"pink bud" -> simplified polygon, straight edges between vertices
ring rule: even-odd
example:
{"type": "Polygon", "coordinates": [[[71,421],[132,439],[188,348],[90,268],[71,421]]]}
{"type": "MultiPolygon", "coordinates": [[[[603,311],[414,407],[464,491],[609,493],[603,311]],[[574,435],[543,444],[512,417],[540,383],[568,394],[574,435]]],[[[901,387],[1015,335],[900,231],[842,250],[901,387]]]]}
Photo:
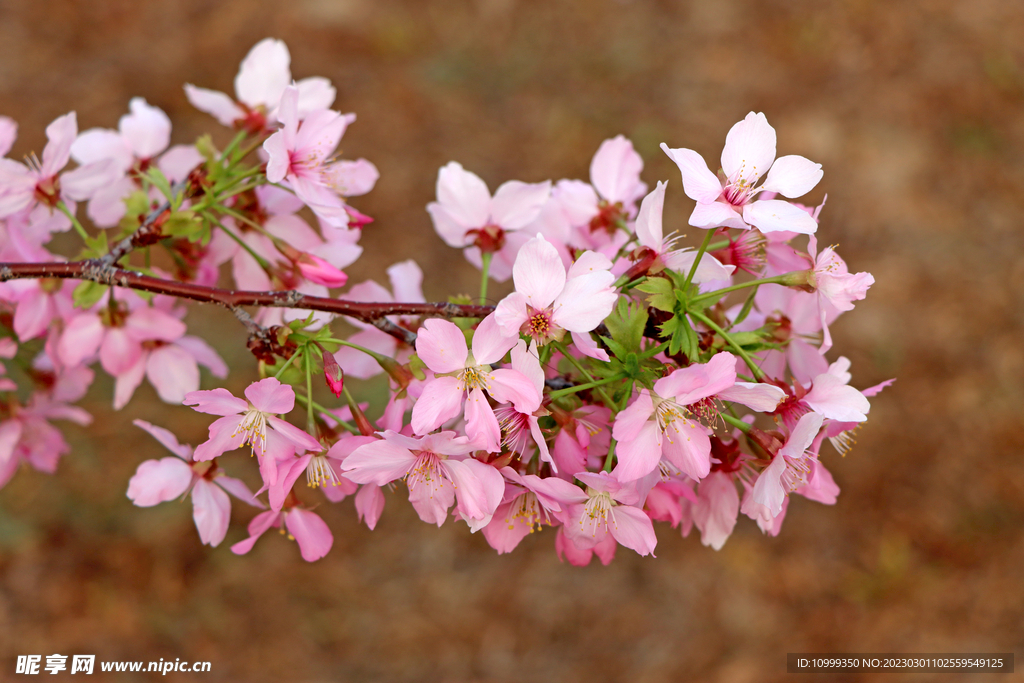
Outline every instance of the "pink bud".
{"type": "Polygon", "coordinates": [[[350,206],[346,205],[345,209],[348,214],[348,228],[361,228],[374,221],[374,219],[358,211],[350,206]]]}
{"type": "Polygon", "coordinates": [[[334,357],[329,351],[323,350],[322,354],[325,378],[327,384],[330,390],[338,397],[340,397],[344,386],[344,373],[334,357]]]}
{"type": "Polygon", "coordinates": [[[322,258],[309,254],[304,253],[295,261],[303,277],[311,282],[329,287],[341,287],[347,282],[348,276],[322,258]]]}

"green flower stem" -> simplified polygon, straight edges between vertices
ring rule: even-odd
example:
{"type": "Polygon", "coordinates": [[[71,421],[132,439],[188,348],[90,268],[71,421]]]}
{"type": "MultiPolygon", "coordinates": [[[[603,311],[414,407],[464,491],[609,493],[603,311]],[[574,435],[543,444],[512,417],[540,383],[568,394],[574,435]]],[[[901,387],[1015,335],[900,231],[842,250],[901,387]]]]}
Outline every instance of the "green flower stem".
{"type": "Polygon", "coordinates": [[[309,400],[307,404],[307,430],[310,434],[315,435],[316,429],[314,415],[314,407],[312,397],[312,369],[311,356],[308,345],[304,349],[305,370],[306,374],[306,389],[309,400]]]}
{"type": "Polygon", "coordinates": [[[603,471],[608,472],[612,470],[613,465],[614,453],[617,441],[613,438],[610,440],[608,453],[604,462],[603,471]]]}
{"type": "Polygon", "coordinates": [[[729,246],[731,242],[728,240],[722,240],[724,241],[715,242],[708,245],[707,251],[712,252],[720,250],[725,248],[729,246]]]}
{"type": "Polygon", "coordinates": [[[703,241],[696,254],[694,262],[688,274],[682,289],[685,293],[687,291],[698,268],[703,256],[707,249],[716,230],[708,230],[703,241]]]}
{"type": "Polygon", "coordinates": [[[320,341],[328,343],[334,343],[352,348],[370,356],[379,362],[383,360],[390,360],[390,358],[364,347],[344,340],[333,338],[320,339],[320,341]]]}
{"type": "Polygon", "coordinates": [[[83,240],[88,240],[89,236],[84,228],[73,214],[69,210],[63,201],[59,201],[56,207],[70,219],[74,228],[83,240]]]}
{"type": "Polygon", "coordinates": [[[283,374],[299,356],[300,354],[297,352],[292,354],[285,362],[277,371],[274,376],[275,379],[279,379],[283,374]]]}
{"type": "Polygon", "coordinates": [[[229,207],[224,206],[220,206],[216,209],[222,213],[230,216],[236,220],[241,222],[256,230],[262,234],[267,235],[268,234],[264,227],[237,211],[229,207]]]}
{"type": "MultiPolygon", "coordinates": [[[[565,358],[591,383],[597,383],[594,378],[582,365],[576,358],[569,353],[564,345],[560,342],[552,342],[562,353],[565,358]]],[[[613,401],[601,387],[595,387],[598,393],[605,402],[607,407],[614,410],[617,404],[613,401]]]]}
{"type": "Polygon", "coordinates": [[[612,383],[624,379],[624,375],[619,374],[612,377],[566,388],[551,392],[548,396],[552,399],[557,399],[578,392],[612,383]]]}
{"type": "Polygon", "coordinates": [[[748,433],[752,428],[752,426],[741,420],[725,413],[720,413],[720,414],[724,421],[746,433],[748,433]]]}
{"type": "Polygon", "coordinates": [[[230,156],[242,141],[247,137],[247,133],[244,131],[240,131],[230,142],[225,148],[221,154],[221,158],[222,160],[230,156]]]}
{"type": "Polygon", "coordinates": [[[208,212],[203,212],[203,216],[212,223],[216,225],[251,256],[252,256],[264,271],[269,271],[272,266],[268,261],[258,254],[243,240],[225,227],[220,220],[208,212]]]}
{"type": "Polygon", "coordinates": [[[493,252],[481,252],[482,266],[482,277],[480,291],[480,302],[482,305],[486,303],[490,267],[493,256],[493,252]]]}
{"type": "Polygon", "coordinates": [[[723,294],[751,287],[756,287],[765,284],[784,284],[784,279],[788,274],[765,278],[757,279],[734,285],[693,297],[689,302],[694,303],[718,297],[723,294]]]}
{"type": "Polygon", "coordinates": [[[311,405],[316,411],[328,415],[332,421],[336,422],[352,434],[359,434],[359,430],[354,426],[340,419],[328,409],[315,401],[310,401],[307,397],[297,393],[294,398],[304,405],[311,405]]]}
{"type": "Polygon", "coordinates": [[[747,365],[751,370],[756,380],[759,380],[764,377],[764,373],[753,361],[748,354],[732,337],[713,321],[703,314],[691,311],[689,315],[705,324],[712,329],[726,341],[742,358],[747,365]]]}

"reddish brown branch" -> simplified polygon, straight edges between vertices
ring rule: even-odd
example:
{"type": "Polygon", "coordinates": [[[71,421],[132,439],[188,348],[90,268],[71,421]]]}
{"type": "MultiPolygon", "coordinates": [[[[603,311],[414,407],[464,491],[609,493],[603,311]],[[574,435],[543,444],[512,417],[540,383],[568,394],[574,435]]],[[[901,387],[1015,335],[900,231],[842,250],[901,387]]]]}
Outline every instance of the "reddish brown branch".
{"type": "Polygon", "coordinates": [[[412,334],[387,320],[386,315],[414,315],[450,318],[484,318],[494,310],[493,306],[451,304],[446,302],[426,303],[378,303],[358,302],[306,295],[294,290],[265,292],[224,289],[151,277],[104,263],[99,259],[63,263],[0,263],[0,282],[16,279],[39,279],[48,278],[88,280],[102,284],[166,295],[202,302],[219,304],[231,308],[247,306],[283,307],[327,312],[352,318],[374,325],[407,343],[416,338],[412,334]]]}

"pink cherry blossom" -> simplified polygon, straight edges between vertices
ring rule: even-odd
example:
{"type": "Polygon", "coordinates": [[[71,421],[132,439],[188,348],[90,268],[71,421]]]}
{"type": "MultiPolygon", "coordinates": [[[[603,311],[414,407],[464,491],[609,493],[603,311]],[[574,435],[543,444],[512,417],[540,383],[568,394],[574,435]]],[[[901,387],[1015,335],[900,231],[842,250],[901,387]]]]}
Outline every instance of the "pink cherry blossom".
{"type": "MultiPolygon", "coordinates": [[[[196,108],[212,115],[223,125],[241,127],[255,133],[261,131],[274,121],[278,106],[285,90],[292,82],[290,67],[290,54],[283,41],[267,38],[256,44],[243,60],[234,82],[237,103],[224,93],[196,87],[190,84],[185,85],[186,96],[196,108]]],[[[294,86],[298,92],[298,113],[301,119],[313,111],[327,109],[333,104],[336,92],[329,80],[318,77],[301,79],[294,86]]]]}
{"type": "Polygon", "coordinates": [[[539,530],[544,526],[554,526],[560,523],[559,516],[569,504],[582,502],[587,498],[580,488],[560,479],[552,477],[542,478],[535,475],[521,475],[507,466],[500,470],[506,479],[504,498],[491,520],[482,530],[487,542],[500,554],[511,552],[526,536],[539,530]]]}
{"type": "Polygon", "coordinates": [[[248,526],[249,537],[231,546],[232,552],[239,555],[248,553],[260,537],[272,527],[279,528],[283,525],[288,534],[288,538],[297,542],[302,558],[309,563],[326,556],[333,544],[333,536],[325,522],[314,512],[298,507],[293,507],[286,510],[268,510],[255,516],[248,526]]]}
{"type": "Polygon", "coordinates": [[[188,444],[180,444],[170,431],[141,420],[132,423],[148,432],[176,456],[142,462],[129,482],[127,495],[136,506],[147,507],[176,499],[186,494],[191,494],[193,505],[193,515],[202,543],[216,547],[225,537],[230,519],[230,503],[227,492],[254,507],[265,508],[255,497],[244,482],[224,475],[215,465],[211,467],[209,463],[193,463],[193,449],[188,444]]]}
{"type": "MultiPolygon", "coordinates": [[[[662,222],[666,183],[659,181],[655,189],[643,199],[635,224],[635,230],[639,244],[648,250],[645,256],[654,260],[648,272],[656,272],[664,268],[687,274],[694,264],[696,252],[689,248],[672,250],[676,238],[664,239],[663,234],[663,226],[662,222]]],[[[725,266],[710,254],[704,253],[692,281],[697,284],[720,280],[728,280],[736,266],[725,266]]]]}
{"type": "Polygon", "coordinates": [[[447,511],[456,501],[460,518],[482,526],[488,523],[501,501],[505,486],[503,477],[496,468],[466,456],[478,448],[475,443],[448,430],[420,437],[408,437],[392,431],[385,431],[380,440],[359,447],[342,462],[346,477],[355,482],[381,486],[405,477],[409,490],[409,499],[423,521],[441,526],[447,517],[447,511]]]}
{"type": "Polygon", "coordinates": [[[751,112],[729,130],[721,160],[725,178],[722,182],[708,167],[702,156],[693,150],[684,148],[671,149],[664,143],[660,146],[681,170],[686,195],[698,202],[688,222],[695,227],[712,229],[720,227],[747,229],[753,226],[765,233],[782,230],[811,234],[817,229],[817,222],[802,209],[788,202],[774,199],[753,201],[755,196],[762,191],[776,192],[791,199],[802,196],[814,188],[822,177],[821,165],[795,155],[776,158],[776,134],[762,113],[751,112]],[[756,187],[759,180],[767,172],[766,180],[760,187],[756,187]]]}
{"type": "Polygon", "coordinates": [[[716,355],[706,364],[696,364],[675,371],[655,383],[653,392],[642,388],[636,400],[616,417],[613,435],[619,443],[617,451],[619,462],[614,472],[621,481],[630,481],[640,478],[657,469],[663,457],[672,466],[697,482],[710,472],[710,429],[694,418],[698,416],[713,418],[717,411],[713,403],[715,398],[738,402],[760,412],[772,411],[785,394],[781,389],[767,384],[736,383],[735,356],[724,351],[716,355]]]}
{"type": "MultiPolygon", "coordinates": [[[[538,217],[551,192],[551,182],[531,184],[510,180],[499,187],[493,197],[482,179],[453,161],[440,169],[437,182],[437,201],[427,206],[437,232],[450,247],[467,248],[466,254],[470,261],[479,264],[481,252],[496,253],[495,258],[511,264],[524,239],[510,239],[509,233],[523,229],[538,217]]],[[[507,279],[508,272],[496,270],[491,276],[500,281],[507,279]]]]}
{"type": "MultiPolygon", "coordinates": [[[[116,163],[111,160],[88,164],[63,174],[59,173],[69,161],[71,147],[77,135],[77,121],[75,112],[71,112],[53,121],[46,129],[48,142],[43,151],[41,163],[33,157],[29,166],[4,158],[0,158],[0,219],[25,211],[30,211],[37,205],[45,207],[53,215],[59,202],[65,202],[73,213],[74,202],[88,199],[111,180],[116,172],[116,163]]],[[[71,227],[71,222],[61,214],[57,230],[66,230],[71,227]]]]}
{"type": "Polygon", "coordinates": [[[494,315],[501,332],[514,338],[521,332],[541,344],[560,340],[568,330],[578,349],[588,356],[607,361],[607,353],[598,347],[589,335],[611,312],[619,296],[613,286],[615,278],[610,272],[611,262],[605,257],[590,251],[582,253],[567,272],[556,249],[539,234],[519,251],[513,270],[516,291],[499,302],[494,315]]]}
{"type": "Polygon", "coordinates": [[[767,507],[773,517],[780,513],[783,500],[788,493],[805,484],[810,470],[811,463],[818,456],[808,451],[822,425],[824,417],[814,412],[806,414],[800,418],[783,447],[775,454],[771,463],[759,476],[753,486],[752,495],[753,501],[767,507]]]}
{"type": "Polygon", "coordinates": [[[532,381],[514,368],[491,369],[491,365],[501,359],[518,341],[515,337],[502,337],[492,315],[485,318],[474,333],[471,354],[461,329],[447,320],[431,319],[425,322],[416,340],[417,354],[436,376],[424,385],[422,395],[413,407],[411,424],[414,432],[421,435],[431,431],[463,412],[463,400],[465,396],[466,434],[485,450],[496,452],[500,447],[500,426],[484,392],[499,403],[512,403],[520,412],[531,413],[540,407],[541,397],[532,381]]]}
{"type": "Polygon", "coordinates": [[[838,255],[833,247],[829,247],[817,254],[817,240],[813,235],[808,242],[809,255],[814,264],[811,285],[815,288],[818,298],[820,318],[824,336],[819,352],[823,354],[831,348],[832,341],[827,322],[829,315],[835,311],[844,312],[854,309],[854,301],[864,299],[868,288],[875,282],[871,273],[864,272],[853,274],[849,273],[846,264],[838,255]]]}
{"type": "Polygon", "coordinates": [[[634,486],[623,485],[609,473],[589,473],[581,472],[575,476],[588,486],[585,496],[581,495],[581,500],[570,505],[564,520],[565,533],[579,549],[593,548],[603,542],[608,534],[618,543],[635,551],[642,556],[653,554],[657,541],[650,518],[637,505],[641,503],[634,486]]]}
{"type": "MultiPolygon", "coordinates": [[[[267,179],[275,184],[285,181],[300,199],[328,224],[339,227],[347,227],[349,215],[341,192],[347,189],[338,183],[346,176],[334,167],[338,162],[330,161],[344,132],[355,119],[354,113],[344,115],[326,109],[316,110],[300,121],[298,110],[298,88],[288,86],[281,100],[280,117],[283,127],[267,139],[263,146],[269,158],[267,166],[267,179]]],[[[363,161],[362,166],[366,168],[370,163],[363,161]]]]}
{"type": "Polygon", "coordinates": [[[245,390],[246,400],[235,397],[227,389],[220,388],[208,391],[195,391],[187,394],[183,402],[198,412],[222,416],[209,426],[209,440],[196,447],[194,456],[196,461],[205,461],[250,443],[254,452],[268,460],[278,460],[290,456],[293,450],[321,451],[322,447],[313,437],[277,416],[292,411],[295,399],[293,389],[274,378],[267,378],[251,384],[245,390]]]}

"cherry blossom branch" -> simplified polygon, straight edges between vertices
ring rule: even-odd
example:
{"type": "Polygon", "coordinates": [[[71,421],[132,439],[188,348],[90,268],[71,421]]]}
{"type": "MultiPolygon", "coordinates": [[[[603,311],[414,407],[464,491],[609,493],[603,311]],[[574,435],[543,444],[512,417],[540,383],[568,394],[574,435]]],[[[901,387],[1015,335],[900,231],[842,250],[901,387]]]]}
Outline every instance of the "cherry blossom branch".
{"type": "Polygon", "coordinates": [[[242,306],[283,307],[326,312],[353,318],[370,324],[407,343],[413,343],[416,338],[414,333],[398,326],[385,318],[390,315],[416,315],[447,318],[484,318],[494,310],[494,306],[476,305],[461,305],[444,302],[422,303],[385,303],[359,302],[306,295],[294,290],[261,292],[257,291],[231,290],[156,278],[105,263],[104,258],[63,263],[0,263],[0,282],[18,279],[78,279],[201,302],[220,304],[234,311],[242,306]]]}

